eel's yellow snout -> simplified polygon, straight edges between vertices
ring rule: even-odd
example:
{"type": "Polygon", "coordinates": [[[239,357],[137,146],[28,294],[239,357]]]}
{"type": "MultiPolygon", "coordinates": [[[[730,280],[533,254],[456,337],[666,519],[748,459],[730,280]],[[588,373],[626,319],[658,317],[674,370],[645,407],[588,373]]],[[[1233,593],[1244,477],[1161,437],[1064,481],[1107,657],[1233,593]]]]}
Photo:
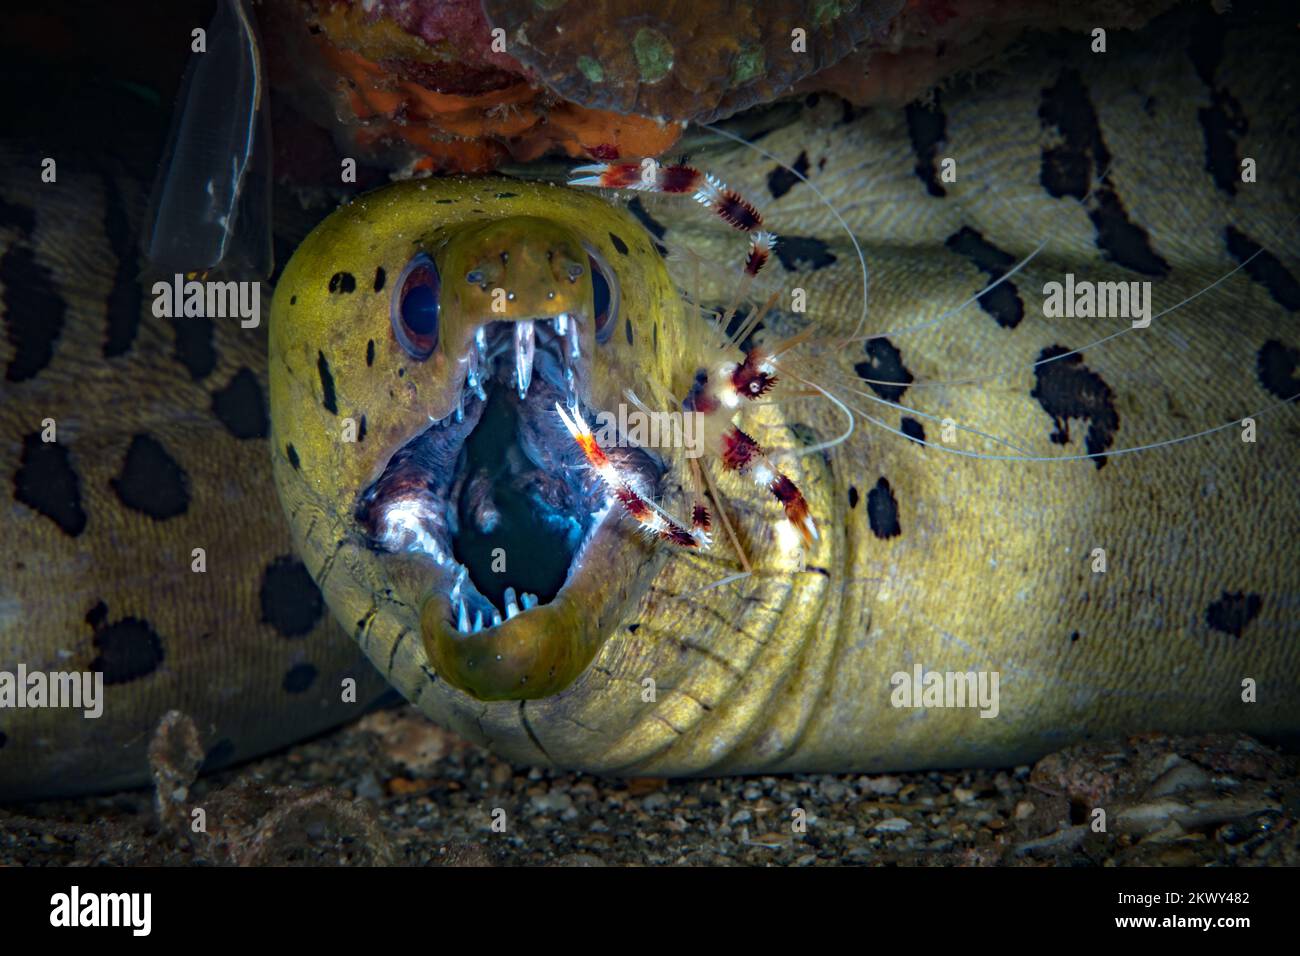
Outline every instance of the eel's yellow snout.
{"type": "Polygon", "coordinates": [[[575,236],[561,225],[538,217],[509,217],[458,231],[439,254],[445,287],[450,294],[447,313],[480,322],[487,320],[523,320],[566,313],[590,311],[592,287],[587,254],[575,236]]]}

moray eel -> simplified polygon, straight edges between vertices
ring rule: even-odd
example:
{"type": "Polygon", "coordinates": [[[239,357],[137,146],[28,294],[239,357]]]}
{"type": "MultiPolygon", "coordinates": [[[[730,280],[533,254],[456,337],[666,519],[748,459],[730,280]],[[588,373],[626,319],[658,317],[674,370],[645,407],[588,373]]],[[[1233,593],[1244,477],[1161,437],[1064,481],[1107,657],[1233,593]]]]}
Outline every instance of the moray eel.
{"type": "MultiPolygon", "coordinates": [[[[765,192],[781,265],[781,306],[764,318],[763,342],[809,327],[817,334],[791,361],[792,379],[816,386],[745,411],[743,427],[777,452],[823,530],[806,553],[750,481],[721,473],[721,500],[755,566],[744,578],[723,540],[703,555],[653,546],[596,490],[555,411],[557,401],[590,417],[636,395],[652,409],[679,409],[698,371],[740,354],[710,352],[706,321],[683,303],[694,270],[706,300],[725,304],[735,286],[743,246],[685,202],[641,202],[637,216],[600,197],[551,186],[491,179],[403,183],[360,197],[335,213],[301,245],[276,291],[270,340],[274,474],[299,550],[335,614],[392,684],[433,718],[515,760],[622,775],[891,769],[1017,762],[1077,740],[1147,728],[1288,734],[1300,726],[1299,572],[1293,560],[1297,415],[1294,249],[1297,143],[1267,81],[1294,43],[1238,33],[1193,36],[1191,50],[1125,48],[1126,63],[1055,49],[1017,65],[1014,77],[898,113],[855,117],[826,102],[761,141],[697,160],[752,196],[765,192]],[[1131,283],[1148,316],[1048,317],[1049,282],[1131,283]],[[1000,694],[990,707],[911,706],[900,689],[931,672],[997,675],[1000,694]],[[1188,87],[1249,116],[1227,145],[1262,172],[1249,183],[1188,87]],[[825,449],[846,420],[826,391],[860,413],[850,439],[825,449]],[[837,215],[861,244],[871,283],[862,327],[864,275],[837,215]],[[666,265],[655,240],[694,251],[666,265]],[[807,295],[806,314],[791,310],[795,288],[807,295]]],[[[680,514],[689,505],[682,457],[625,449],[624,467],[680,514]]]]}
{"type": "MultiPolygon", "coordinates": [[[[855,112],[826,97],[756,143],[697,152],[693,161],[757,201],[781,240],[768,276],[743,296],[749,307],[780,291],[753,340],[770,343],[810,328],[769,401],[740,419],[802,489],[822,533],[808,550],[781,530],[781,509],[749,480],[718,472],[720,500],[754,566],[745,578],[724,535],[699,553],[650,542],[591,484],[553,406],[573,389],[589,413],[615,408],[629,389],[652,409],[678,409],[698,370],[722,358],[682,291],[720,308],[733,299],[745,243],[685,198],[613,198],[521,180],[432,180],[394,185],[350,201],[308,236],[280,277],[271,309],[269,393],[264,339],[218,322],[200,328],[153,318],[132,289],[139,197],[100,170],[69,171],[63,189],[34,191],[9,178],[3,189],[3,437],[15,501],[7,515],[0,668],[93,669],[108,678],[105,716],[94,722],[57,710],[0,710],[0,795],[8,798],[142,783],[148,732],[167,708],[195,713],[213,765],[294,739],[361,709],[338,701],[344,676],[374,681],[326,618],[336,619],[391,684],[436,720],[516,761],[630,775],[962,767],[1024,761],[1077,740],[1136,731],[1229,729],[1292,740],[1300,724],[1300,571],[1294,559],[1300,346],[1296,245],[1299,138],[1276,82],[1296,56],[1293,32],[1244,19],[1178,16],[1139,34],[1111,33],[1105,56],[1054,38],[976,85],[956,84],[903,111],[855,112]],[[1044,316],[1045,286],[1068,275],[1085,282],[1150,282],[1151,320],[1044,316]],[[899,706],[897,676],[922,672],[998,674],[997,716],[969,707],[899,706]],[[532,320],[532,373],[525,399],[512,375],[532,320]],[[464,383],[483,329],[482,399],[464,383]],[[804,379],[852,408],[857,426],[844,442],[845,414],[804,379]],[[521,612],[494,626],[489,608],[506,612],[511,587],[521,612]],[[56,445],[39,441],[44,417],[60,423],[56,445]],[[209,549],[206,575],[189,570],[197,546],[209,549]],[[579,353],[559,351],[560,313],[579,353]],[[493,289],[515,292],[493,312],[493,289]]],[[[680,454],[623,448],[620,460],[681,516],[691,501],[680,454]]]]}

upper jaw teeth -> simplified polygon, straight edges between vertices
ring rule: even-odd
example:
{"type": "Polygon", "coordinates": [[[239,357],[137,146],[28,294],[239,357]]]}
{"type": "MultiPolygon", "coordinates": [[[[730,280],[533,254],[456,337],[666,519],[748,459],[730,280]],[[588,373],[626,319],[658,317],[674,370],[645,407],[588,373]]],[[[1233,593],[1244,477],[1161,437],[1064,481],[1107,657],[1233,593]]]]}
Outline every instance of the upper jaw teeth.
{"type": "MultiPolygon", "coordinates": [[[[581,355],[579,329],[574,317],[564,312],[553,317],[514,322],[512,331],[514,384],[520,399],[526,399],[533,380],[537,346],[538,325],[549,325],[558,341],[558,349],[551,353],[559,360],[569,395],[569,405],[575,405],[576,399],[574,367],[581,355]]],[[[499,337],[490,344],[485,324],[475,331],[473,344],[462,362],[466,365],[465,390],[473,394],[481,401],[486,401],[485,383],[491,376],[491,362],[506,345],[499,337]]]]}
{"type": "Polygon", "coordinates": [[[529,386],[531,382],[535,352],[535,331],[533,321],[520,321],[515,326],[515,357],[516,383],[520,399],[526,399],[529,386]]]}

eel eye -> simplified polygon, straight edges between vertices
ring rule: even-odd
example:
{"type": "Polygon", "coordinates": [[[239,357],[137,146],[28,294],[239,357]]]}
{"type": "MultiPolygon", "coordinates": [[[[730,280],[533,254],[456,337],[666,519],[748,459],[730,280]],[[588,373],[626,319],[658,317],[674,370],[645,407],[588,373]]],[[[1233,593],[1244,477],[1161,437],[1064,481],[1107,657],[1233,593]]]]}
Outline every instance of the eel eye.
{"type": "Polygon", "coordinates": [[[407,264],[395,286],[390,310],[392,326],[395,338],[412,357],[423,361],[432,353],[438,342],[440,286],[439,274],[433,260],[427,255],[422,253],[417,255],[407,264]]]}
{"type": "Polygon", "coordinates": [[[593,290],[593,323],[596,341],[601,344],[607,343],[615,327],[619,304],[619,286],[615,275],[598,255],[588,248],[589,263],[593,290]]]}

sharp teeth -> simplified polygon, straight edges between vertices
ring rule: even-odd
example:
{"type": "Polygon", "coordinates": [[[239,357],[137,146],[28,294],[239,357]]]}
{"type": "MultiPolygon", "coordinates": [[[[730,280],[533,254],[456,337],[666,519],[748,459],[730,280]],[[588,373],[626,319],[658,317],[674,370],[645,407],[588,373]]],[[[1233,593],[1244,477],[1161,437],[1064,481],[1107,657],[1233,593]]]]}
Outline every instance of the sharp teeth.
{"type": "Polygon", "coordinates": [[[473,632],[477,633],[481,631],[483,626],[483,619],[481,610],[476,610],[473,625],[473,632]]]}
{"type": "Polygon", "coordinates": [[[485,327],[480,326],[475,333],[475,344],[478,352],[481,359],[486,357],[487,348],[486,333],[485,327]]]}
{"type": "Polygon", "coordinates": [[[500,613],[495,610],[494,607],[492,615],[492,626],[498,626],[502,624],[502,618],[500,613]]]}
{"type": "Polygon", "coordinates": [[[480,401],[486,401],[486,395],[481,381],[475,383],[474,390],[476,395],[480,401]]]}
{"type": "Polygon", "coordinates": [[[516,593],[513,588],[507,587],[504,592],[506,619],[509,620],[521,612],[517,602],[516,593]]]}
{"type": "Polygon", "coordinates": [[[576,330],[570,341],[570,355],[572,359],[576,359],[580,358],[580,336],[576,334],[576,330]]]}
{"type": "Polygon", "coordinates": [[[466,569],[462,566],[457,574],[456,578],[450,593],[450,598],[453,602],[458,599],[460,595],[460,589],[465,578],[466,574],[466,569]]]}
{"type": "Polygon", "coordinates": [[[464,633],[469,633],[469,622],[467,610],[463,598],[459,603],[458,630],[464,633]]]}
{"type": "Polygon", "coordinates": [[[568,325],[568,317],[567,313],[561,313],[556,317],[555,322],[557,333],[561,336],[567,335],[568,325]]]}
{"type": "Polygon", "coordinates": [[[464,394],[463,390],[458,398],[458,402],[455,414],[456,420],[459,423],[463,421],[464,415],[464,394]]]}
{"type": "Polygon", "coordinates": [[[569,365],[565,370],[565,379],[567,387],[567,397],[569,407],[576,408],[578,404],[573,368],[569,365]]]}
{"type": "Polygon", "coordinates": [[[530,609],[536,606],[538,602],[538,598],[530,593],[526,592],[521,595],[521,601],[523,609],[526,610],[530,609]]]}
{"type": "Polygon", "coordinates": [[[533,321],[522,321],[515,324],[515,358],[517,387],[521,401],[526,398],[532,375],[535,349],[535,331],[533,321]]]}

